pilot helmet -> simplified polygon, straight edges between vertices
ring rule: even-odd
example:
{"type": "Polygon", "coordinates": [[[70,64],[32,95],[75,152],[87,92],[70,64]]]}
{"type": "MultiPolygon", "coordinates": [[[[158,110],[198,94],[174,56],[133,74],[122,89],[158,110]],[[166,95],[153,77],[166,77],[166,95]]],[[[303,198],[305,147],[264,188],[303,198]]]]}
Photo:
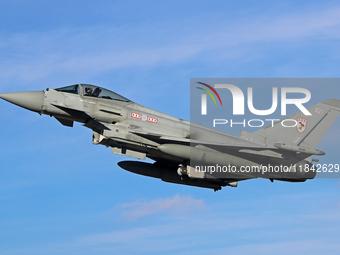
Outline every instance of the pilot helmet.
{"type": "Polygon", "coordinates": [[[87,94],[92,93],[92,88],[90,87],[86,87],[85,90],[86,95],[87,94]]]}

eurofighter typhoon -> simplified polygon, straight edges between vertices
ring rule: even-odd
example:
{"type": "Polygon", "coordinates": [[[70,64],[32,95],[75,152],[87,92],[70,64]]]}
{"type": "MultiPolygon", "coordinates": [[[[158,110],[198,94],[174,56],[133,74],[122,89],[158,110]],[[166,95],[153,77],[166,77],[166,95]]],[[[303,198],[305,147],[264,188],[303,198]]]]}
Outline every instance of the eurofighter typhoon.
{"type": "Polygon", "coordinates": [[[316,171],[312,162],[319,160],[311,157],[326,154],[315,148],[340,113],[340,100],[334,99],[329,99],[308,109],[311,113],[318,109],[317,113],[310,116],[304,116],[301,112],[289,117],[299,121],[299,128],[284,129],[280,121],[253,133],[242,131],[238,137],[186,121],[140,105],[116,93],[98,86],[83,84],[69,86],[55,89],[48,88],[44,91],[14,92],[0,94],[0,98],[23,108],[42,114],[53,116],[64,126],[73,127],[74,122],[79,122],[93,131],[92,140],[94,144],[100,144],[110,148],[113,153],[139,159],[132,161],[122,161],[118,163],[120,167],[133,173],[161,179],[166,182],[209,188],[216,191],[226,186],[236,187],[239,181],[257,178],[294,182],[303,182],[316,176],[316,171]],[[149,157],[154,163],[141,162],[149,157]]]}

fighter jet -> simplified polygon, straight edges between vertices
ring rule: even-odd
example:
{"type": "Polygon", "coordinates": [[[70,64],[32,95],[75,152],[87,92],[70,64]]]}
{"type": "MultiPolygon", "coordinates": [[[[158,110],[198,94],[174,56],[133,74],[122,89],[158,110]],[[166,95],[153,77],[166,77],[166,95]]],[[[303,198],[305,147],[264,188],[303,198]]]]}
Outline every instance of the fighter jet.
{"type": "Polygon", "coordinates": [[[0,98],[21,107],[37,113],[52,116],[64,126],[73,127],[74,122],[79,122],[93,131],[92,142],[109,147],[113,153],[139,159],[131,161],[122,161],[117,164],[122,168],[137,174],[161,179],[166,182],[188,185],[212,189],[216,191],[226,186],[236,187],[239,181],[257,178],[263,178],[273,181],[303,182],[316,176],[316,171],[313,163],[319,160],[311,157],[326,154],[315,148],[340,113],[340,100],[334,99],[329,99],[308,109],[311,113],[318,109],[317,115],[305,116],[300,112],[288,118],[297,120],[298,124],[296,128],[286,129],[281,125],[281,121],[252,133],[241,131],[238,137],[186,121],[140,105],[116,93],[98,86],[86,84],[77,84],[55,89],[48,88],[44,91],[14,92],[0,94],[0,98]],[[142,162],[149,157],[154,163],[142,162]]]}

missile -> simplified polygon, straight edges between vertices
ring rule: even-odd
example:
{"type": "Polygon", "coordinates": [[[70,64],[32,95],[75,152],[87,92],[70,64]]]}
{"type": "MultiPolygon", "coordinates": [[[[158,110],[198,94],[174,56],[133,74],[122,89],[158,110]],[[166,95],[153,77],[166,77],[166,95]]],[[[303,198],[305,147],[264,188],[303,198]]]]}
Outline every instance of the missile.
{"type": "Polygon", "coordinates": [[[301,147],[293,145],[288,145],[284,143],[274,143],[274,146],[277,148],[285,150],[295,152],[299,152],[314,155],[325,155],[325,152],[315,149],[301,147]]]}
{"type": "Polygon", "coordinates": [[[237,187],[238,186],[238,182],[236,180],[235,182],[231,182],[227,183],[227,186],[233,187],[237,187]]]}

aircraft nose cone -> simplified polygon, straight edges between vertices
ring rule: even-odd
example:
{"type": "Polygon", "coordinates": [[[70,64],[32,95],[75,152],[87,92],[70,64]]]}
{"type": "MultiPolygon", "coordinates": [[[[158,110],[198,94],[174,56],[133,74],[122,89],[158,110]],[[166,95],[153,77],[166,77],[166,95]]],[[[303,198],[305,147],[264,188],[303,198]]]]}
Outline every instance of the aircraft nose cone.
{"type": "Polygon", "coordinates": [[[16,105],[32,111],[39,112],[41,112],[44,101],[44,91],[28,91],[26,92],[18,92],[6,93],[0,94],[0,98],[1,98],[7,101],[16,105]]]}

